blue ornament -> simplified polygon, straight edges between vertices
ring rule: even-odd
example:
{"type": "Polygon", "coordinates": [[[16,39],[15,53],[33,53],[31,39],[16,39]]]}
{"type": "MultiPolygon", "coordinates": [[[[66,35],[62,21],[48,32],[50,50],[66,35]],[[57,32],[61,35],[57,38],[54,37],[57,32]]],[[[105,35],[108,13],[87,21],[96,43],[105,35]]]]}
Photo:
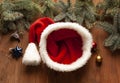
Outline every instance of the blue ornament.
{"type": "Polygon", "coordinates": [[[11,50],[12,56],[12,57],[17,59],[22,56],[23,52],[22,54],[22,48],[21,48],[17,46],[11,50]]]}

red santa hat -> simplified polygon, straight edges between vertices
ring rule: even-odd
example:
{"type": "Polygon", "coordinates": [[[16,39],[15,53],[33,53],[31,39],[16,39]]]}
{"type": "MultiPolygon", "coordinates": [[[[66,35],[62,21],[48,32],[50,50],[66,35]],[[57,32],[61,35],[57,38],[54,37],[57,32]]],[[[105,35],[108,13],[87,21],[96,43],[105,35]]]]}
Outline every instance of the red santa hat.
{"type": "Polygon", "coordinates": [[[67,72],[75,70],[81,67],[86,64],[86,63],[89,59],[91,55],[92,41],[92,37],[89,31],[82,26],[76,23],[66,22],[62,22],[54,23],[54,21],[49,18],[44,17],[46,18],[41,18],[36,21],[32,24],[30,28],[29,39],[30,43],[29,43],[27,48],[23,57],[23,63],[27,65],[37,65],[40,63],[41,59],[48,67],[57,71],[67,72]],[[39,53],[37,50],[35,43],[39,44],[39,53]],[[40,52],[40,56],[39,54],[40,52]]]}

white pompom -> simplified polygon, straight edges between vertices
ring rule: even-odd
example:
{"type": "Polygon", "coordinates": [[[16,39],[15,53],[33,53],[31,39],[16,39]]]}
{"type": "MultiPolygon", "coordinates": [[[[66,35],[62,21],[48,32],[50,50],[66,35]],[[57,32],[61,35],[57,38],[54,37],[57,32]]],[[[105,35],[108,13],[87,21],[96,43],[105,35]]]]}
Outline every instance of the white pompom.
{"type": "Polygon", "coordinates": [[[35,66],[40,64],[41,59],[39,53],[35,44],[36,43],[29,43],[25,51],[25,53],[22,60],[22,63],[26,65],[30,65],[35,66]]]}

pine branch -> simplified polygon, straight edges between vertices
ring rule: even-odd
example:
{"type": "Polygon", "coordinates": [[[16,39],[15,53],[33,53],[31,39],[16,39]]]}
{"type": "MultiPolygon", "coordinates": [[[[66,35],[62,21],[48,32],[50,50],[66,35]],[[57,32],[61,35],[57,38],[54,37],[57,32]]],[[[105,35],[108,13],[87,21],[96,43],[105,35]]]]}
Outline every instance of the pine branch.
{"type": "Polygon", "coordinates": [[[109,47],[111,51],[116,51],[114,50],[120,49],[120,0],[104,0],[103,3],[98,4],[96,8],[96,9],[101,11],[103,12],[98,12],[99,16],[98,18],[102,18],[102,20],[100,19],[97,20],[101,21],[105,21],[103,22],[99,22],[96,24],[100,26],[99,27],[103,28],[105,31],[109,33],[109,37],[105,39],[104,44],[104,46],[108,47],[108,49],[109,47]],[[105,19],[108,18],[109,18],[109,20],[105,19]]]}
{"type": "Polygon", "coordinates": [[[94,24],[100,28],[104,28],[103,29],[110,34],[116,33],[117,32],[113,25],[107,22],[97,22],[94,24]]]}
{"type": "Polygon", "coordinates": [[[119,21],[119,13],[117,12],[113,18],[114,18],[114,22],[113,23],[114,27],[116,27],[118,32],[119,32],[118,27],[119,23],[118,25],[119,21]]]}
{"type": "Polygon", "coordinates": [[[118,20],[118,29],[120,35],[120,11],[119,9],[118,20]]]}
{"type": "Polygon", "coordinates": [[[93,2],[91,1],[93,0],[76,0],[75,7],[75,14],[77,17],[77,22],[83,25],[85,24],[85,27],[86,25],[89,29],[92,25],[92,22],[93,24],[96,20],[96,15],[93,2]]]}
{"type": "Polygon", "coordinates": [[[28,29],[31,22],[35,20],[36,18],[40,17],[41,13],[41,9],[39,5],[36,3],[35,3],[31,0],[21,0],[15,1],[17,0],[12,1],[8,0],[4,0],[4,2],[3,0],[1,4],[0,2],[0,32],[5,33],[12,31],[19,31],[17,32],[22,31],[24,31],[24,29],[28,29]]]}
{"type": "Polygon", "coordinates": [[[15,12],[11,11],[7,10],[9,11],[4,11],[2,14],[3,20],[6,21],[13,21],[23,18],[24,15],[23,14],[19,12],[15,12]]]}
{"type": "Polygon", "coordinates": [[[118,34],[114,35],[116,34],[113,34],[111,35],[105,40],[104,45],[109,48],[110,48],[110,49],[112,52],[118,49],[120,45],[120,38],[119,37],[120,35],[118,34]]]}
{"type": "Polygon", "coordinates": [[[18,0],[20,1],[16,1],[14,2],[15,6],[11,9],[14,11],[18,11],[22,13],[23,13],[24,17],[28,20],[31,21],[41,16],[41,11],[42,13],[40,6],[32,1],[33,0],[18,0]]]}
{"type": "Polygon", "coordinates": [[[54,20],[58,22],[59,21],[72,22],[70,21],[75,22],[76,20],[76,16],[73,8],[71,4],[72,4],[70,0],[66,1],[68,2],[66,3],[60,0],[58,3],[60,8],[61,8],[61,12],[56,16],[55,16],[54,20]]]}
{"type": "Polygon", "coordinates": [[[109,22],[103,22],[105,23],[101,22],[98,22],[97,26],[98,25],[102,28],[107,32],[109,33],[109,37],[105,39],[104,44],[104,46],[108,47],[108,49],[109,47],[111,51],[116,51],[114,50],[120,49],[120,27],[119,29],[120,25],[119,27],[120,23],[120,11],[118,11],[113,18],[113,24],[107,23],[109,22]]]}
{"type": "Polygon", "coordinates": [[[96,7],[96,8],[98,11],[102,11],[101,16],[100,14],[101,19],[102,17],[104,21],[106,17],[112,18],[116,13],[118,10],[119,12],[120,6],[120,0],[105,0],[101,3],[99,3],[96,7]]]}
{"type": "Polygon", "coordinates": [[[42,10],[42,14],[43,16],[47,16],[53,18],[54,18],[54,14],[55,15],[57,11],[55,10],[57,10],[55,6],[55,3],[51,0],[43,0],[45,1],[41,1],[41,3],[40,3],[42,7],[41,10],[42,10]]]}

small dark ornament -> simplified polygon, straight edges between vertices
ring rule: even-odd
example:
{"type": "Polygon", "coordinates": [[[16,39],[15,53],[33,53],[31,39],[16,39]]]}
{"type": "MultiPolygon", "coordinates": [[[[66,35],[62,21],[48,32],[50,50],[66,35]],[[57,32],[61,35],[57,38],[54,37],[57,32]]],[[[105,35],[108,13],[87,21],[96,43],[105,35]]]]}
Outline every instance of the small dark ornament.
{"type": "Polygon", "coordinates": [[[15,33],[11,34],[11,38],[10,38],[12,41],[15,40],[19,42],[20,42],[20,38],[18,33],[17,32],[13,32],[15,33]]]}
{"type": "Polygon", "coordinates": [[[21,48],[17,46],[15,48],[11,48],[10,50],[10,54],[11,53],[13,58],[17,59],[21,57],[23,53],[22,52],[22,48],[21,48]]]}
{"type": "Polygon", "coordinates": [[[97,55],[96,60],[96,65],[99,66],[102,64],[102,57],[99,55],[97,55]]]}
{"type": "Polygon", "coordinates": [[[92,44],[92,49],[91,50],[93,53],[97,51],[97,45],[94,41],[92,44]]]}

